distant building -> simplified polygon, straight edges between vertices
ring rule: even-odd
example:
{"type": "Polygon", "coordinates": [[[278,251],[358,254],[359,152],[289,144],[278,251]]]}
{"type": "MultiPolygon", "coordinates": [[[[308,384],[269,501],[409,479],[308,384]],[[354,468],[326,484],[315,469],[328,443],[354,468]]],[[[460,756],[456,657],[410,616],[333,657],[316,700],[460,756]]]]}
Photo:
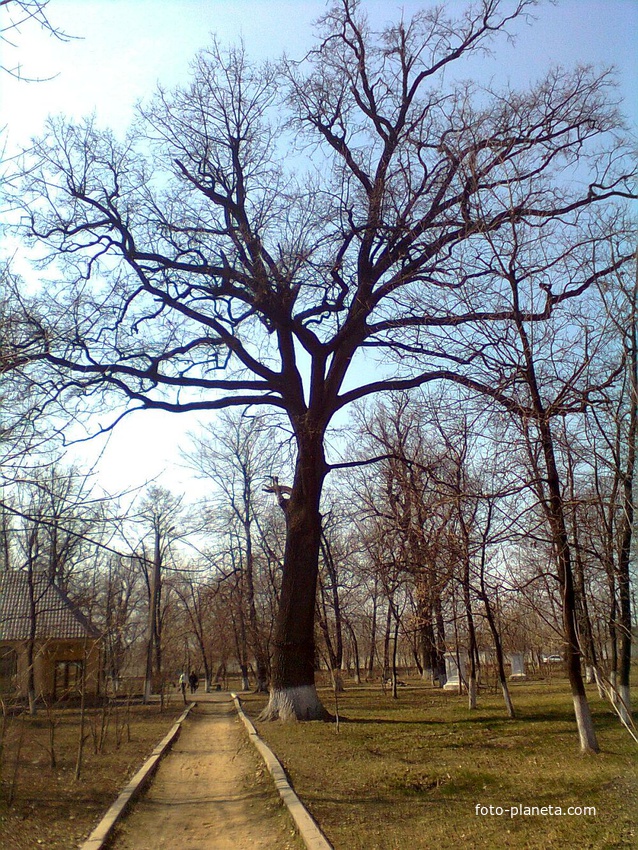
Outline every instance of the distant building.
{"type": "Polygon", "coordinates": [[[34,573],[31,585],[27,572],[19,570],[0,571],[0,693],[23,697],[27,696],[28,689],[29,643],[33,643],[33,665],[36,697],[56,699],[79,694],[84,672],[86,693],[93,696],[99,692],[100,678],[100,635],[78,608],[44,573],[34,573]]]}

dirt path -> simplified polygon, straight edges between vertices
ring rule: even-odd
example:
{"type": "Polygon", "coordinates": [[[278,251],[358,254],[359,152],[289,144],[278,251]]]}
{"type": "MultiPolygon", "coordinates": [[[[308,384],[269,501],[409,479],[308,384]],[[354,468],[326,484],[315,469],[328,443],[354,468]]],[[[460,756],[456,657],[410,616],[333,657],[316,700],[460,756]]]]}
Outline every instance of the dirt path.
{"type": "Polygon", "coordinates": [[[239,848],[262,848],[270,850],[299,850],[303,846],[293,831],[288,813],[281,804],[268,773],[247,738],[229,697],[225,694],[198,695],[198,704],[184,724],[179,738],[162,762],[150,787],[117,828],[111,846],[115,850],[160,850],[166,848],[185,850],[235,850],[239,848]]]}

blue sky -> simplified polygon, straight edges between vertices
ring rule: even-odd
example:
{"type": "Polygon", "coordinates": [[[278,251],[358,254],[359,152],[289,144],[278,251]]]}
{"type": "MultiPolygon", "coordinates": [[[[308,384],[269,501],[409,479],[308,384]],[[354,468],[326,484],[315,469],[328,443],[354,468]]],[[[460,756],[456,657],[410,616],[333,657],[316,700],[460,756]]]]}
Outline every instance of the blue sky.
{"type": "MultiPolygon", "coordinates": [[[[244,40],[250,55],[259,58],[277,58],[284,50],[298,56],[311,44],[311,22],[325,10],[322,0],[121,0],[52,0],[49,6],[51,21],[76,39],[63,43],[26,25],[15,37],[16,49],[4,44],[2,60],[6,66],[20,60],[26,75],[55,78],[37,85],[16,82],[4,77],[0,91],[0,112],[14,142],[26,141],[31,134],[38,132],[48,112],[78,117],[95,110],[101,122],[122,131],[129,122],[135,101],[151,93],[157,80],[168,86],[186,79],[190,58],[209,41],[210,33],[216,33],[222,42],[244,40]]],[[[519,35],[515,46],[501,40],[494,59],[481,62],[485,75],[498,81],[509,78],[516,84],[538,77],[551,64],[593,63],[603,67],[615,63],[632,121],[638,126],[638,0],[559,0],[557,5],[545,0],[536,9],[537,21],[532,26],[518,25],[519,35]]],[[[427,3],[415,0],[363,0],[373,22],[380,23],[396,18],[402,9],[406,17],[427,3]]],[[[447,4],[453,9],[463,9],[467,3],[456,0],[447,4]]]]}
{"type": "MultiPolygon", "coordinates": [[[[38,134],[48,113],[62,113],[74,119],[95,111],[99,122],[123,134],[131,119],[135,102],[151,94],[157,81],[168,87],[187,79],[189,61],[197,50],[205,46],[214,32],[223,43],[243,39],[249,54],[258,59],[279,57],[284,50],[299,57],[312,41],[311,23],[326,8],[321,0],[99,0],[52,0],[48,8],[51,22],[75,38],[64,43],[29,26],[12,36],[16,46],[2,45],[2,64],[9,67],[19,61],[25,75],[50,79],[37,83],[18,82],[4,75],[0,87],[0,128],[4,125],[8,152],[38,134]]],[[[532,26],[519,25],[516,45],[501,40],[496,47],[494,60],[487,59],[471,69],[496,83],[510,81],[517,86],[540,77],[551,64],[592,63],[600,68],[616,65],[626,113],[635,130],[638,126],[638,0],[561,0],[556,4],[544,1],[536,8],[537,22],[532,26]]],[[[103,483],[112,490],[162,475],[162,482],[178,490],[184,487],[189,475],[172,469],[185,430],[194,424],[179,416],[145,412],[130,419],[115,433],[101,466],[103,483]]],[[[408,17],[427,2],[368,0],[363,4],[375,24],[394,19],[402,12],[408,17]]],[[[456,11],[468,4],[455,0],[447,4],[456,11]]],[[[6,7],[0,11],[0,24],[6,20],[6,7]]]]}

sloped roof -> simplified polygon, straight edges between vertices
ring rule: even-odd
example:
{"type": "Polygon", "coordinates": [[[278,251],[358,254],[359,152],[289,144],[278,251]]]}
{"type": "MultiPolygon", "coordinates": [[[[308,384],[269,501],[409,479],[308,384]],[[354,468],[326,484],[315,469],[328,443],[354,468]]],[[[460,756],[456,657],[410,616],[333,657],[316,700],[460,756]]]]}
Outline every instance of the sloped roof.
{"type": "MultiPolygon", "coordinates": [[[[36,573],[33,577],[36,629],[36,640],[54,639],[61,640],[67,639],[98,638],[98,633],[74,603],[49,578],[45,573],[36,573]]],[[[27,572],[19,570],[0,571],[0,641],[25,640],[29,638],[31,617],[30,594],[27,572]]]]}

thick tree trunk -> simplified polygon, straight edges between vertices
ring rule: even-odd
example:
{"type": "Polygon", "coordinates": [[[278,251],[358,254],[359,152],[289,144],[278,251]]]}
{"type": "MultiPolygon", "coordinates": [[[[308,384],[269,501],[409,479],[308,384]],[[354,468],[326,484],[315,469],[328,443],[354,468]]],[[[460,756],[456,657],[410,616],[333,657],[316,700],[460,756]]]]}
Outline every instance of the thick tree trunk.
{"type": "Polygon", "coordinates": [[[433,608],[429,592],[425,598],[420,599],[419,610],[419,618],[420,622],[419,631],[419,639],[422,663],[422,674],[423,678],[429,678],[433,684],[438,684],[438,665],[436,641],[434,630],[433,617],[433,608]]]}
{"type": "Polygon", "coordinates": [[[286,524],[286,540],[280,602],[274,634],[270,700],[259,719],[265,720],[322,720],[331,718],[318,697],[315,685],[315,657],[314,624],[319,552],[321,533],[320,499],[325,471],[321,434],[298,436],[298,455],[292,492],[285,504],[286,524]]]}

